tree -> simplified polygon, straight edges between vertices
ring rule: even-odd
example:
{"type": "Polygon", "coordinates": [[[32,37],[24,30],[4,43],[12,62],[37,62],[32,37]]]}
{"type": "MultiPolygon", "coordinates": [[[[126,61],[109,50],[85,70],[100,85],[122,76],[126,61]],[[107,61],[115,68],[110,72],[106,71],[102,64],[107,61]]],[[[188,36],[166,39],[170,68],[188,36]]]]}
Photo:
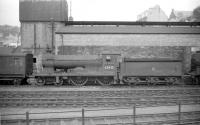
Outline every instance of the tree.
{"type": "Polygon", "coordinates": [[[200,21],[200,6],[199,6],[193,10],[193,15],[194,21],[200,21]]]}

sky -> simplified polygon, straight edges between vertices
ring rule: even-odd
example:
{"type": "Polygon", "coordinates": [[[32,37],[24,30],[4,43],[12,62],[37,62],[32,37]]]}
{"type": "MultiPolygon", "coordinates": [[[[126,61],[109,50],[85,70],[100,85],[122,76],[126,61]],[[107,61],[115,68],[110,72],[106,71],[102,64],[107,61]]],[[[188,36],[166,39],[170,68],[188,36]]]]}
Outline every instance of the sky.
{"type": "MultiPolygon", "coordinates": [[[[135,21],[138,15],[148,9],[155,6],[156,5],[160,5],[161,9],[169,16],[170,13],[172,9],[179,10],[191,11],[198,6],[200,6],[200,0],[67,0],[69,5],[70,1],[71,1],[72,5],[72,15],[74,19],[74,21],[135,21]]],[[[19,17],[19,0],[0,0],[0,25],[3,25],[8,24],[6,25],[20,26],[19,17]]]]}

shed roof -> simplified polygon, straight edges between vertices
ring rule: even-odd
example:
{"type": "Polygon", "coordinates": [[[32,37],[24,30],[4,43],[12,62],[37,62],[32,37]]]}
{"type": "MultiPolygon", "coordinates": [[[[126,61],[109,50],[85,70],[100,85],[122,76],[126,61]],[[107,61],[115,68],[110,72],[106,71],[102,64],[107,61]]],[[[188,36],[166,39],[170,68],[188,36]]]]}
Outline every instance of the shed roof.
{"type": "Polygon", "coordinates": [[[68,8],[67,3],[65,0],[20,0],[19,9],[19,13],[20,17],[19,17],[21,22],[24,21],[51,21],[53,19],[55,21],[66,21],[68,17],[68,13],[67,8],[68,8]]]}

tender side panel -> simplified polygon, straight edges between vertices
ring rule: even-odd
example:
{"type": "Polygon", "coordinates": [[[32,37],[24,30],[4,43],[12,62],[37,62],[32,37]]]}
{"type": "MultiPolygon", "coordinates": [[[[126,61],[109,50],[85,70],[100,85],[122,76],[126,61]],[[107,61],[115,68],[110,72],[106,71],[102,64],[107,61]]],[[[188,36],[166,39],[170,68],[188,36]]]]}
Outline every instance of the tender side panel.
{"type": "Polygon", "coordinates": [[[6,55],[1,55],[0,58],[0,74],[3,75],[24,75],[25,73],[25,56],[22,55],[18,56],[14,55],[16,56],[6,55]]]}
{"type": "Polygon", "coordinates": [[[148,62],[149,61],[142,62],[139,61],[135,62],[123,62],[121,66],[121,72],[123,76],[181,76],[182,74],[182,63],[180,62],[148,62]]]}

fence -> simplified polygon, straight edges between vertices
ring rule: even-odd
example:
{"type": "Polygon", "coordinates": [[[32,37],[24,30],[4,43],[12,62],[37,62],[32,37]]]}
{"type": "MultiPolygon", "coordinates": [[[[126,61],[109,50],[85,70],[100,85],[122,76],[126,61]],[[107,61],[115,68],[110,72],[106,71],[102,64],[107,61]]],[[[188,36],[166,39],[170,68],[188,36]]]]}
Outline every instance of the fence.
{"type": "MultiPolygon", "coordinates": [[[[54,114],[61,113],[68,114],[66,113],[76,114],[80,115],[81,120],[81,124],[84,125],[86,125],[85,120],[88,116],[86,117],[85,113],[88,112],[106,111],[111,111],[116,110],[125,109],[130,111],[131,109],[132,115],[132,125],[136,125],[137,124],[136,117],[138,115],[136,111],[137,111],[137,107],[138,108],[136,104],[134,104],[132,108],[128,107],[130,108],[121,108],[99,109],[87,109],[83,108],[80,110],[69,111],[57,112],[48,112],[36,113],[32,113],[28,112],[20,114],[5,114],[0,116],[0,119],[3,115],[4,117],[7,116],[23,116],[25,120],[25,124],[28,125],[30,125],[31,120],[34,120],[29,116],[36,115],[41,115],[54,114]]],[[[178,120],[177,118],[178,123],[176,124],[181,124],[182,118],[181,120],[181,115],[182,111],[181,110],[181,106],[182,106],[180,102],[178,105],[173,105],[176,106],[178,110],[177,110],[176,114],[178,114],[178,120]]],[[[0,124],[1,125],[1,122],[0,124]]]]}

